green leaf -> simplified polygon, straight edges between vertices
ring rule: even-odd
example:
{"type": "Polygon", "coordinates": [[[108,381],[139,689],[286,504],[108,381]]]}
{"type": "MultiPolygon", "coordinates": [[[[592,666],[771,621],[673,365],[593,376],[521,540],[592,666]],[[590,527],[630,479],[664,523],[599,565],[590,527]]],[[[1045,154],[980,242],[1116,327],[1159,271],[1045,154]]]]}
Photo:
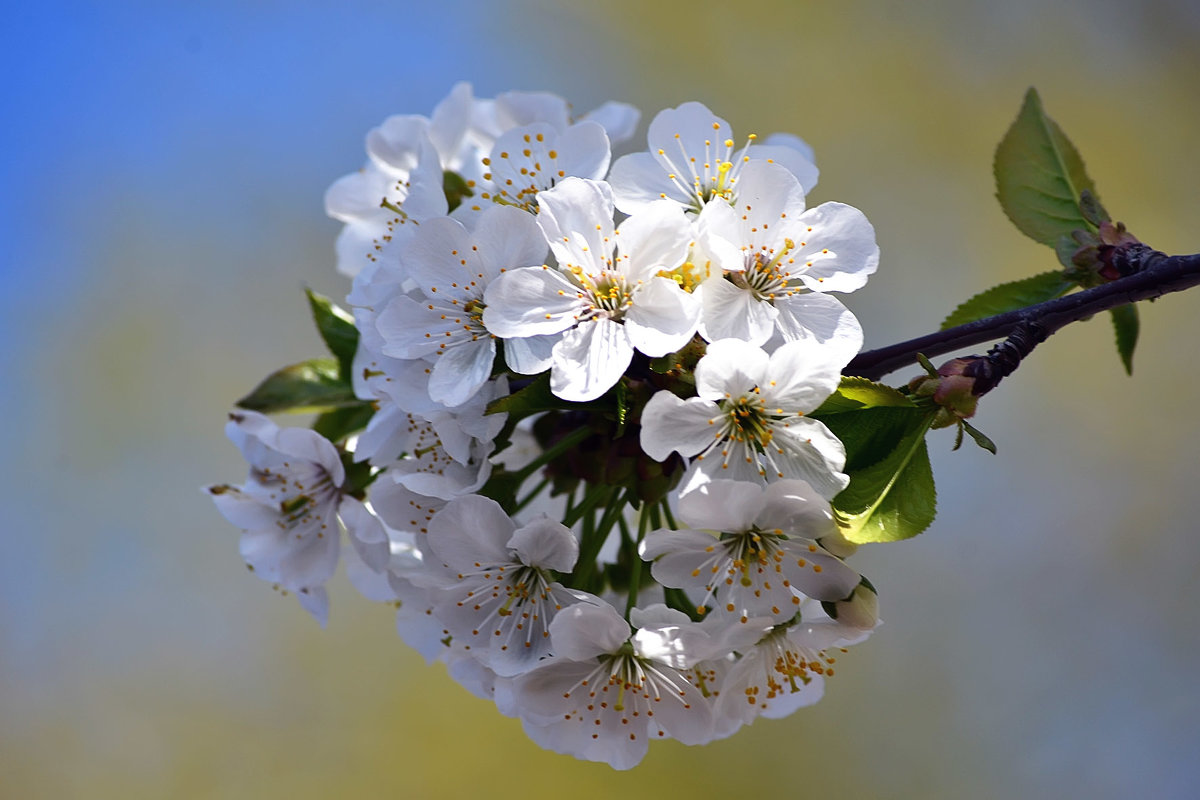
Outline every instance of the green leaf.
{"type": "Polygon", "coordinates": [[[343,407],[323,413],[313,422],[312,429],[331,441],[336,443],[350,435],[365,428],[375,412],[374,404],[362,401],[359,405],[343,407]]]}
{"type": "Polygon", "coordinates": [[[1024,279],[998,285],[976,295],[960,304],[940,325],[943,330],[970,322],[1054,299],[1061,296],[1075,286],[1075,282],[1067,278],[1060,271],[1043,273],[1024,279]]]}
{"type": "Polygon", "coordinates": [[[1140,322],[1136,306],[1131,304],[1111,309],[1111,316],[1114,328],[1118,352],[1127,374],[1132,374],[1132,360],[1140,329],[1140,322]]]}
{"type": "Polygon", "coordinates": [[[931,524],[936,514],[936,492],[924,437],[934,419],[934,414],[927,412],[910,424],[905,434],[885,458],[868,467],[851,473],[851,484],[833,500],[835,515],[842,536],[854,543],[897,541],[917,536],[931,524]]]}
{"type": "Polygon", "coordinates": [[[292,365],[279,370],[266,378],[249,394],[235,403],[239,407],[264,413],[288,412],[295,413],[321,412],[356,405],[361,402],[355,395],[349,381],[340,375],[338,362],[328,358],[318,358],[292,365]]]}
{"type": "Polygon", "coordinates": [[[1081,157],[1062,131],[1045,113],[1036,90],[1030,87],[1018,116],[1001,141],[995,154],[994,167],[998,198],[1006,214],[1021,231],[1038,242],[1055,247],[1060,237],[1078,229],[1097,230],[1087,218],[1096,214],[1092,203],[1099,207],[1093,183],[1087,175],[1081,157]],[[1081,206],[1081,195],[1086,189],[1091,195],[1087,212],[1081,206]]]}
{"type": "Polygon", "coordinates": [[[906,395],[891,387],[873,382],[865,378],[851,376],[842,378],[839,387],[812,415],[818,417],[858,410],[870,407],[912,407],[913,403],[906,395]]]}
{"type": "Polygon", "coordinates": [[[927,409],[908,407],[875,407],[828,415],[812,415],[826,425],[842,441],[846,451],[846,471],[851,474],[885,459],[913,427],[921,424],[928,413],[927,409]]]}
{"type": "Polygon", "coordinates": [[[349,380],[351,376],[352,366],[359,339],[359,333],[350,314],[340,308],[327,298],[310,290],[306,289],[314,320],[319,333],[332,354],[337,359],[342,376],[349,380]]]}

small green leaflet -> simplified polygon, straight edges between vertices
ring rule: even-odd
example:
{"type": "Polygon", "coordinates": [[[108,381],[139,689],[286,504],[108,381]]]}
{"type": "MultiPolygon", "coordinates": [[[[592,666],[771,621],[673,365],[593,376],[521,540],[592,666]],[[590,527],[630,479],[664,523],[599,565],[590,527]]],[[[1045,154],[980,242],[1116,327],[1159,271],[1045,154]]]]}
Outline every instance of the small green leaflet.
{"type": "Polygon", "coordinates": [[[1043,273],[1024,279],[998,285],[978,294],[959,305],[940,325],[943,330],[970,322],[1054,299],[1063,295],[1076,285],[1075,281],[1065,278],[1061,271],[1043,273]]]}
{"type": "Polygon", "coordinates": [[[338,362],[329,358],[318,358],[285,367],[268,376],[249,394],[235,403],[238,407],[263,413],[289,412],[294,413],[322,412],[360,404],[349,382],[341,376],[338,362]]]}
{"type": "Polygon", "coordinates": [[[858,544],[872,542],[897,541],[913,537],[925,530],[932,522],[936,514],[936,491],[924,437],[933,421],[936,412],[926,410],[915,416],[909,415],[905,433],[886,457],[869,466],[852,472],[850,485],[834,499],[834,514],[841,533],[849,541],[858,544]]]}
{"type": "Polygon", "coordinates": [[[1110,313],[1114,328],[1118,352],[1127,374],[1132,374],[1132,360],[1137,341],[1140,328],[1140,324],[1137,307],[1133,305],[1126,305],[1111,309],[1110,313]]]}
{"type": "Polygon", "coordinates": [[[1096,227],[1087,218],[1095,215],[1090,207],[1085,210],[1081,204],[1081,192],[1088,190],[1097,204],[1094,186],[1077,151],[1061,130],[1045,113],[1036,90],[1030,87],[1018,116],[1001,141],[995,154],[994,167],[998,198],[1006,214],[1021,231],[1034,240],[1054,248],[1062,237],[1080,229],[1095,231],[1096,227]]]}
{"type": "Polygon", "coordinates": [[[333,355],[337,359],[342,376],[350,380],[353,361],[358,346],[359,334],[351,315],[337,306],[329,299],[306,288],[306,292],[319,334],[333,355]]]}

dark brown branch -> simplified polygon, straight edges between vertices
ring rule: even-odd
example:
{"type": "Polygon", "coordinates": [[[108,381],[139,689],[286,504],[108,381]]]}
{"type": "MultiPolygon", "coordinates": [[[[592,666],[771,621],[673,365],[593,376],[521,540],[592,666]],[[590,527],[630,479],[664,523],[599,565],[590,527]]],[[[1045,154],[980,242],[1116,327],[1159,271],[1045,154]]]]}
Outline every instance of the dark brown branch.
{"type": "Polygon", "coordinates": [[[979,320],[885,347],[861,353],[848,364],[842,374],[863,377],[877,381],[894,370],[916,363],[919,353],[931,358],[997,339],[1011,336],[1019,329],[1028,347],[1004,374],[1008,375],[1031,348],[1070,323],[1082,320],[1102,311],[1180,291],[1200,285],[1200,255],[1169,256],[1140,243],[1116,248],[1109,258],[1122,277],[1105,284],[1032,306],[979,320]]]}

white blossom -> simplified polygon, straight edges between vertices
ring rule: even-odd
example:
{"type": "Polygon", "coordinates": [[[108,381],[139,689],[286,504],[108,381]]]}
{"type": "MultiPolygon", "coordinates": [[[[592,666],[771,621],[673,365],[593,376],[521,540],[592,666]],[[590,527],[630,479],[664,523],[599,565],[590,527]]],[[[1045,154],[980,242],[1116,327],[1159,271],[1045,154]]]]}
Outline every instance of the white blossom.
{"type": "Polygon", "coordinates": [[[816,603],[807,603],[795,620],[775,626],[752,647],[741,651],[739,659],[724,673],[719,696],[715,699],[714,712],[717,727],[726,729],[750,723],[759,715],[768,718],[781,718],[822,699],[825,679],[834,675],[837,658],[849,646],[863,641],[871,632],[841,625],[824,615],[816,603]]]}
{"type": "Polygon", "coordinates": [[[702,744],[712,739],[712,717],[709,702],[688,680],[683,672],[709,653],[707,634],[679,612],[658,613],[643,621],[636,633],[609,604],[578,603],[562,611],[551,624],[550,633],[555,655],[512,681],[512,690],[527,733],[543,747],[588,760],[605,762],[617,769],[630,769],[644,758],[650,739],[672,737],[686,744],[702,744]]]}
{"type": "Polygon", "coordinates": [[[470,648],[473,655],[499,675],[509,676],[525,672],[552,651],[549,627],[558,612],[586,595],[569,590],[556,581],[552,571],[570,573],[578,555],[578,543],[570,530],[544,515],[519,528],[493,499],[470,494],[451,501],[433,517],[425,542],[431,555],[441,562],[445,570],[443,588],[436,592],[434,613],[452,635],[470,648]]]}
{"type": "Polygon", "coordinates": [[[360,501],[342,491],[346,473],[334,445],[314,431],[296,428],[280,428],[260,413],[245,411],[231,414],[225,433],[239,448],[250,466],[246,483],[240,486],[216,485],[207,488],[219,510],[234,525],[243,529],[240,546],[243,558],[258,576],[296,594],[303,607],[324,625],[328,615],[328,598],[323,586],[337,566],[340,544],[339,515],[361,560],[375,570],[383,569],[390,555],[383,525],[360,501]]]}
{"type": "Polygon", "coordinates": [[[682,213],[669,203],[655,204],[614,231],[612,195],[606,183],[569,178],[541,195],[538,219],[561,268],[540,267],[508,271],[488,287],[483,322],[488,329],[503,338],[561,334],[552,351],[551,388],[556,396],[580,402],[597,398],[619,380],[636,349],[654,358],[679,349],[691,339],[698,323],[699,303],[673,280],[658,273],[670,271],[685,259],[689,242],[689,226],[682,213]]]}
{"type": "Polygon", "coordinates": [[[674,451],[685,457],[695,457],[681,485],[684,493],[707,481],[722,478],[760,483],[791,478],[804,480],[828,500],[848,485],[848,477],[841,472],[845,462],[844,446],[822,422],[804,416],[818,407],[838,387],[843,356],[808,338],[785,343],[770,355],[745,341],[726,339],[711,343],[695,369],[697,397],[684,400],[669,391],[658,391],[646,405],[642,415],[641,448],[654,459],[664,460],[674,451]]]}
{"type": "Polygon", "coordinates": [[[690,527],[684,530],[658,530],[648,533],[641,556],[653,562],[652,573],[662,585],[702,593],[701,609],[731,616],[744,624],[754,617],[770,617],[778,623],[793,616],[805,597],[830,602],[848,598],[860,581],[859,575],[834,556],[824,551],[816,541],[835,528],[829,504],[801,480],[781,480],[768,486],[717,479],[680,498],[678,518],[690,527]]]}
{"type": "Polygon", "coordinates": [[[777,330],[785,340],[813,338],[852,357],[862,347],[862,328],[849,310],[826,292],[849,292],[861,287],[877,267],[879,256],[873,229],[861,211],[841,203],[827,203],[805,211],[804,190],[792,174],[777,164],[754,162],[742,169],[737,199],[731,203],[714,201],[704,206],[697,219],[697,260],[704,260],[709,277],[703,284],[704,310],[700,333],[707,339],[739,338],[762,346],[777,330]]]}
{"type": "Polygon", "coordinates": [[[507,270],[542,264],[548,249],[534,218],[513,208],[493,207],[482,212],[473,231],[468,231],[460,222],[447,218],[430,220],[412,236],[400,258],[403,271],[415,282],[418,291],[393,297],[375,322],[383,339],[382,354],[399,359],[429,358],[433,364],[427,387],[432,400],[451,408],[467,402],[489,380],[496,351],[494,337],[483,324],[485,288],[507,270]]]}
{"type": "Polygon", "coordinates": [[[698,212],[713,198],[734,202],[739,192],[739,176],[745,166],[758,161],[779,163],[793,173],[807,192],[817,184],[818,171],[813,163],[811,148],[795,137],[770,137],[770,143],[756,144],[753,134],[741,149],[737,149],[730,125],[699,102],[687,102],[676,108],[661,111],[650,124],[648,135],[649,152],[630,154],[616,160],[610,175],[618,209],[633,215],[658,199],[667,199],[690,211],[698,212]]]}

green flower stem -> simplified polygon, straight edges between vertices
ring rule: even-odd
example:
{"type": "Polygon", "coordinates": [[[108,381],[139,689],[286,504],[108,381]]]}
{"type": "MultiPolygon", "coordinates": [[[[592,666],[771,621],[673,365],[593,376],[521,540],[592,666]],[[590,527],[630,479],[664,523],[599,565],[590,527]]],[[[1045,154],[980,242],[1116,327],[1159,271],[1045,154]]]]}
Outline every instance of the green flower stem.
{"type": "Polygon", "coordinates": [[[523,498],[518,501],[510,513],[515,514],[523,509],[543,491],[550,483],[550,478],[544,478],[523,498]]]}
{"type": "Polygon", "coordinates": [[[545,450],[530,463],[513,473],[517,486],[539,469],[553,461],[573,448],[591,435],[593,431],[587,427],[581,427],[568,434],[545,450]]]}
{"type": "Polygon", "coordinates": [[[678,526],[669,507],[668,499],[664,497],[660,503],[663,515],[667,522],[668,527],[672,530],[678,530],[678,526]]]}
{"type": "Polygon", "coordinates": [[[640,580],[642,561],[640,554],[640,545],[644,540],[650,520],[652,505],[644,502],[639,511],[638,533],[634,548],[630,572],[630,579],[627,602],[624,615],[627,621],[636,604],[640,580]]]}
{"type": "Polygon", "coordinates": [[[584,520],[582,540],[575,569],[571,574],[567,583],[570,587],[585,589],[593,574],[597,555],[623,506],[618,504],[620,488],[606,485],[599,485],[588,490],[583,500],[570,515],[563,519],[568,528],[581,518],[584,520]],[[594,520],[594,511],[602,502],[605,507],[605,511],[598,524],[594,520]]]}

